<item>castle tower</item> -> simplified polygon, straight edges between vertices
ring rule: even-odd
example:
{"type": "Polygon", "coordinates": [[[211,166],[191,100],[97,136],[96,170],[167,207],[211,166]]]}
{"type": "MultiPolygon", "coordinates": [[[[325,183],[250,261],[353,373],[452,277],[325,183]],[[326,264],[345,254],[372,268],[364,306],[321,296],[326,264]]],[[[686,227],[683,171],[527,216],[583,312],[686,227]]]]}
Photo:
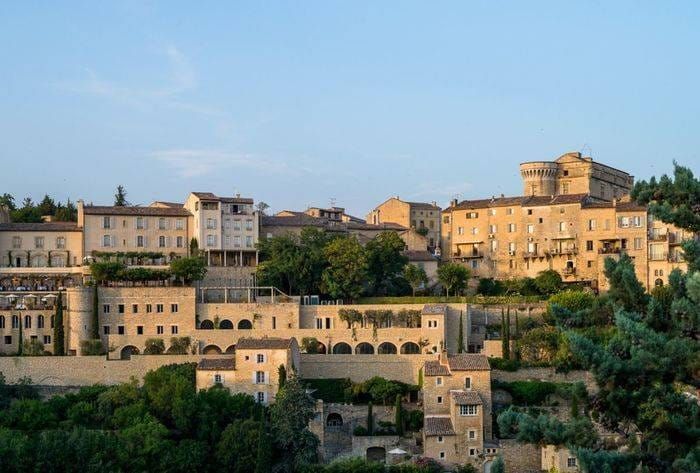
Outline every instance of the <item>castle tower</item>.
{"type": "Polygon", "coordinates": [[[559,167],[556,162],[544,161],[538,161],[536,162],[528,162],[520,164],[520,171],[523,182],[523,195],[528,196],[550,196],[556,194],[556,185],[559,167]]]}

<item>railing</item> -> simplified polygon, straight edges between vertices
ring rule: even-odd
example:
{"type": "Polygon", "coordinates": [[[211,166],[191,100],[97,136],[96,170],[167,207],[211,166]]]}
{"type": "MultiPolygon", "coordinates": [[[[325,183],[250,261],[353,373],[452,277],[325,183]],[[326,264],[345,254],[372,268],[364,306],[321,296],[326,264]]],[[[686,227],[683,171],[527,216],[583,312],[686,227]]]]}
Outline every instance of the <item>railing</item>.
{"type": "Polygon", "coordinates": [[[666,241],[669,237],[670,236],[666,233],[651,233],[649,237],[649,241],[657,242],[666,241]]]}
{"type": "Polygon", "coordinates": [[[566,275],[574,275],[576,272],[576,268],[570,267],[566,267],[565,269],[564,267],[563,274],[566,275]]]}
{"type": "Polygon", "coordinates": [[[598,250],[598,254],[619,254],[622,252],[622,248],[599,248],[598,250]]]}
{"type": "Polygon", "coordinates": [[[670,260],[670,259],[669,255],[665,252],[661,253],[650,253],[649,256],[649,260],[652,261],[663,261],[670,260]]]}
{"type": "Polygon", "coordinates": [[[538,251],[536,252],[524,252],[523,255],[524,258],[533,258],[545,256],[543,254],[538,251]]]}
{"type": "Polygon", "coordinates": [[[668,257],[668,261],[674,263],[681,263],[686,261],[683,255],[684,254],[676,253],[670,253],[668,257]]]}

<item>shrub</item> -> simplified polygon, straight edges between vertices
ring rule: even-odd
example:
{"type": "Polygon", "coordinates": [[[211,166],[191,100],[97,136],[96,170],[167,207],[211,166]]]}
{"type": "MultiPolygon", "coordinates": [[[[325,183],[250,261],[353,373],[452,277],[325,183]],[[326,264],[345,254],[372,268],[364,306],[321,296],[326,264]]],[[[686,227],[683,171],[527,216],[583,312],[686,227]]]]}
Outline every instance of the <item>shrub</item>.
{"type": "Polygon", "coordinates": [[[341,403],[350,401],[352,384],[350,380],[346,378],[330,378],[326,379],[304,379],[303,382],[309,390],[313,390],[311,394],[315,399],[321,399],[325,402],[341,403]]]}
{"type": "Polygon", "coordinates": [[[369,434],[367,428],[361,425],[357,425],[354,429],[353,431],[353,435],[358,436],[368,436],[369,434]]]}
{"type": "Polygon", "coordinates": [[[545,403],[547,396],[555,393],[558,389],[558,385],[552,382],[536,381],[522,381],[506,382],[494,381],[492,384],[495,389],[503,389],[510,393],[513,398],[513,404],[521,406],[539,406],[545,403]]]}
{"type": "Polygon", "coordinates": [[[101,339],[92,339],[88,340],[84,340],[80,342],[81,355],[89,356],[104,355],[105,353],[103,345],[101,339]]]}
{"type": "Polygon", "coordinates": [[[314,337],[303,337],[301,345],[301,349],[305,352],[309,354],[319,354],[319,344],[318,340],[314,337]]]}
{"type": "Polygon", "coordinates": [[[423,427],[424,419],[424,415],[422,410],[411,410],[406,413],[406,427],[408,431],[416,432],[420,431],[423,427]]]}
{"type": "Polygon", "coordinates": [[[588,291],[577,291],[567,290],[550,296],[548,300],[548,312],[554,304],[572,312],[576,312],[592,308],[595,302],[595,296],[588,291]]]}
{"type": "Polygon", "coordinates": [[[45,354],[44,346],[43,343],[38,340],[25,340],[23,343],[23,347],[22,354],[25,356],[40,356],[45,354]]]}
{"type": "Polygon", "coordinates": [[[520,366],[520,362],[518,360],[498,358],[489,358],[489,362],[492,369],[513,372],[518,370],[520,366]]]}
{"type": "Polygon", "coordinates": [[[183,355],[188,354],[191,343],[190,337],[172,337],[170,340],[171,347],[167,350],[169,354],[176,354],[183,355]]]}
{"type": "Polygon", "coordinates": [[[556,270],[546,270],[538,273],[538,274],[534,281],[536,287],[539,293],[545,295],[555,294],[561,290],[563,285],[561,276],[556,270]]]}
{"type": "Polygon", "coordinates": [[[159,355],[165,353],[165,347],[163,339],[157,338],[151,338],[146,340],[145,345],[144,354],[149,355],[159,355]]]}

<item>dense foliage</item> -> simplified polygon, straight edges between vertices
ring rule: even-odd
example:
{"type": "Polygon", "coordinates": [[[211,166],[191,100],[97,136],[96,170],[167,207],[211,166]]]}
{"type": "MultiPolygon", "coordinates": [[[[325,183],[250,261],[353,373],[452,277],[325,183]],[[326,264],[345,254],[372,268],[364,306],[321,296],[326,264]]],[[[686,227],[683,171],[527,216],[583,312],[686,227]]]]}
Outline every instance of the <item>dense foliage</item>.
{"type": "Polygon", "coordinates": [[[41,222],[43,216],[52,216],[54,221],[77,221],[77,209],[74,203],[69,199],[64,203],[56,201],[46,194],[38,205],[30,197],[26,197],[19,206],[17,205],[14,197],[11,194],[5,193],[0,196],[0,208],[5,207],[10,213],[11,222],[37,223],[41,222]]]}

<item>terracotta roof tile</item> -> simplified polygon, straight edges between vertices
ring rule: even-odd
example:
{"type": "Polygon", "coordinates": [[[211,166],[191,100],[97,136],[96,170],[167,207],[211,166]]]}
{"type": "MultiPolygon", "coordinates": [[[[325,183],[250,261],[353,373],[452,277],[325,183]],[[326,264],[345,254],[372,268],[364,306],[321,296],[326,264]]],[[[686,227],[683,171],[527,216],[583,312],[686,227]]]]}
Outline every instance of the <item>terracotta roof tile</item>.
{"type": "Polygon", "coordinates": [[[290,347],[292,343],[292,338],[285,339],[281,338],[240,338],[236,344],[236,350],[255,349],[286,349],[290,347]]]}
{"type": "Polygon", "coordinates": [[[447,366],[440,364],[439,361],[426,361],[424,364],[424,376],[449,376],[450,372],[447,366]]]}
{"type": "Polygon", "coordinates": [[[199,361],[197,366],[197,370],[216,371],[235,370],[235,358],[219,358],[213,359],[209,358],[205,358],[199,361]]]}
{"type": "Polygon", "coordinates": [[[535,206],[559,205],[580,203],[584,203],[589,198],[587,194],[567,194],[565,195],[545,196],[525,196],[503,197],[495,197],[488,199],[466,200],[458,203],[456,206],[447,208],[443,212],[448,213],[452,210],[484,209],[485,208],[509,206],[536,207],[535,206]]]}
{"type": "Polygon", "coordinates": [[[189,211],[181,207],[151,207],[129,206],[84,206],[84,213],[87,215],[123,215],[146,216],[181,216],[183,217],[191,215],[189,211]]]}
{"type": "Polygon", "coordinates": [[[450,417],[426,417],[425,420],[424,432],[426,436],[432,437],[437,436],[452,436],[456,435],[450,417]]]}
{"type": "Polygon", "coordinates": [[[36,231],[59,232],[78,232],[82,230],[75,222],[52,222],[30,223],[16,223],[0,223],[0,231],[36,231]]]}
{"type": "Polygon", "coordinates": [[[456,404],[461,405],[479,405],[484,404],[479,394],[475,391],[451,391],[452,398],[456,404]]]}
{"type": "Polygon", "coordinates": [[[486,370],[490,370],[488,359],[485,355],[475,354],[458,354],[454,355],[448,355],[448,362],[451,371],[467,371],[486,370]]]}

